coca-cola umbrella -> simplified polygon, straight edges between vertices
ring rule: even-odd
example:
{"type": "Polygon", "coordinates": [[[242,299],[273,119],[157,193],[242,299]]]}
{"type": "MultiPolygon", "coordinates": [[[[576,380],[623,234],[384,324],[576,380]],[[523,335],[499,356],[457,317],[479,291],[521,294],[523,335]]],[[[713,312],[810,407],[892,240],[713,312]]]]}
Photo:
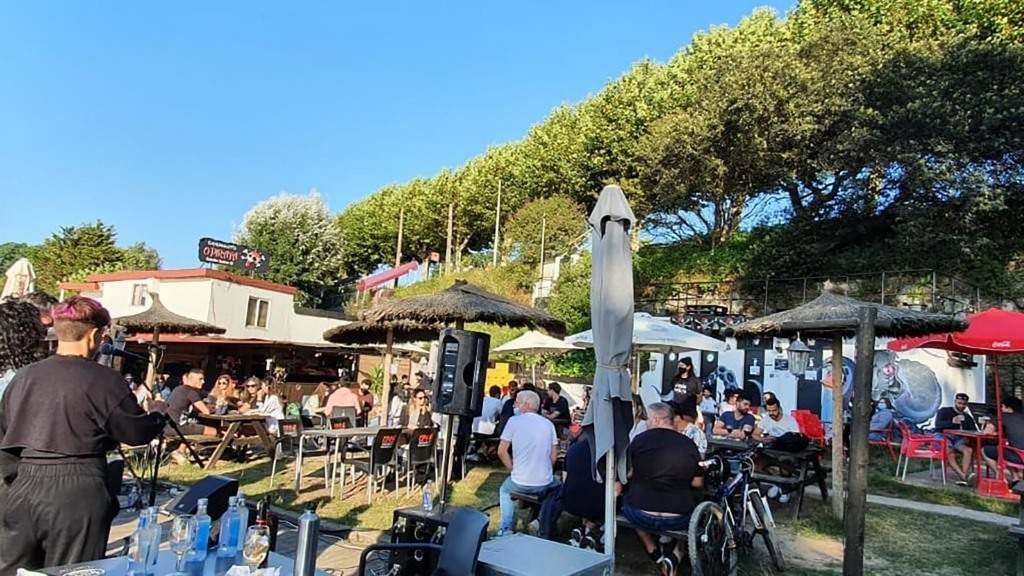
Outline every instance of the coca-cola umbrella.
{"type": "MultiPolygon", "coordinates": [[[[893,340],[887,346],[890,350],[899,352],[917,348],[931,348],[976,355],[988,355],[1015,354],[1024,352],[1024,313],[993,308],[968,316],[969,327],[962,332],[933,334],[919,337],[893,340]]],[[[979,478],[978,483],[979,491],[991,495],[999,495],[1010,496],[1002,479],[1004,463],[1002,450],[997,450],[997,477],[995,482],[986,482],[979,478]]],[[[998,443],[1003,443],[1001,403],[1002,388],[997,363],[994,357],[995,397],[998,443]]]]}

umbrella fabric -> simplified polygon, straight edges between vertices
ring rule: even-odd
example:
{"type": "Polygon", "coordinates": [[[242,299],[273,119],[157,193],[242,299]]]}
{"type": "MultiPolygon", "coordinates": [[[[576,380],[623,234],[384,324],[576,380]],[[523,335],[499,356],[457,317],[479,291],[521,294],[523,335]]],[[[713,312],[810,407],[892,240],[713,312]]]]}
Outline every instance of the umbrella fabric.
{"type": "Polygon", "coordinates": [[[1005,353],[1017,353],[1024,352],[1024,313],[993,308],[985,311],[968,316],[968,327],[964,332],[935,334],[912,338],[903,338],[891,341],[887,345],[890,350],[899,352],[922,347],[935,348],[972,354],[1005,353]]]}
{"type": "MultiPolygon", "coordinates": [[[[674,324],[666,318],[655,317],[645,313],[636,313],[633,317],[633,329],[632,344],[636,350],[652,352],[687,351],[724,351],[728,348],[725,342],[714,338],[674,324]]],[[[593,329],[566,337],[565,341],[576,346],[593,347],[593,329]]]]}
{"type": "Polygon", "coordinates": [[[10,297],[13,298],[18,298],[34,291],[34,284],[35,274],[31,262],[25,258],[20,258],[5,272],[6,277],[2,291],[0,294],[0,300],[10,297]]]}
{"type": "Polygon", "coordinates": [[[537,331],[530,331],[494,349],[495,353],[551,354],[577,349],[577,347],[567,342],[553,337],[537,331]]]}
{"type": "MultiPolygon", "coordinates": [[[[625,452],[632,423],[632,395],[628,365],[631,352],[633,328],[633,273],[630,234],[635,218],[619,186],[606,186],[602,191],[595,207],[588,220],[592,237],[592,276],[590,297],[594,347],[597,364],[592,392],[592,399],[584,418],[583,425],[595,425],[595,458],[599,458],[614,449],[617,477],[625,484],[627,467],[625,452]]],[[[595,476],[601,472],[595,462],[595,476]]]]}

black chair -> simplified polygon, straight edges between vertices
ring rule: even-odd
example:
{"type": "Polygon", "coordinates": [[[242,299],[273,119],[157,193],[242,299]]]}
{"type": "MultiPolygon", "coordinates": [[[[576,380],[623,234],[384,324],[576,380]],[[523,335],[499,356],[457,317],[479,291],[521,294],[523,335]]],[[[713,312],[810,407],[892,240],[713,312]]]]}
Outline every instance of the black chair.
{"type": "Polygon", "coordinates": [[[271,490],[273,489],[276,471],[276,467],[279,457],[286,455],[297,457],[299,446],[302,441],[302,434],[303,426],[301,417],[289,417],[278,420],[278,426],[279,436],[274,445],[274,451],[270,483],[271,490]]]}
{"type": "Polygon", "coordinates": [[[332,409],[330,416],[331,419],[338,418],[348,418],[351,427],[356,425],[358,413],[354,407],[339,407],[337,406],[332,409]]]}
{"type": "Polygon", "coordinates": [[[347,460],[342,466],[341,490],[343,495],[347,470],[350,466],[354,472],[359,471],[367,474],[367,488],[368,504],[372,504],[372,498],[379,478],[382,482],[382,489],[386,488],[386,481],[389,471],[389,467],[393,469],[396,492],[398,485],[398,470],[397,457],[398,449],[402,436],[402,428],[384,428],[377,432],[370,447],[368,459],[355,459],[347,460]],[[377,474],[378,470],[383,470],[384,474],[378,478],[377,474]]]}
{"type": "Polygon", "coordinates": [[[384,551],[434,551],[439,553],[438,565],[432,575],[439,576],[472,576],[476,574],[477,561],[482,544],[485,540],[489,516],[477,510],[468,508],[460,508],[453,513],[445,534],[443,545],[424,543],[373,544],[364,549],[360,557],[358,574],[362,576],[366,574],[366,563],[368,555],[373,552],[384,551]]]}
{"type": "Polygon", "coordinates": [[[407,488],[407,493],[411,492],[412,485],[415,474],[421,466],[434,467],[434,486],[438,484],[437,474],[438,470],[436,463],[436,453],[435,448],[438,436],[437,429],[432,427],[425,427],[412,430],[408,442],[408,450],[406,466],[407,488]]]}

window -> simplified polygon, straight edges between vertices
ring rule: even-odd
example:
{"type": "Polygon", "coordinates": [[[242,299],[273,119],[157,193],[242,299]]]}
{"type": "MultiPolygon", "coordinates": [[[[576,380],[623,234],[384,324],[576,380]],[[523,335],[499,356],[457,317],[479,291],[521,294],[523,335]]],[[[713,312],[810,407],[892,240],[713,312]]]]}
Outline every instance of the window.
{"type": "Polygon", "coordinates": [[[145,306],[147,302],[148,289],[146,284],[137,284],[133,285],[131,306],[145,306]]]}
{"type": "Polygon", "coordinates": [[[248,300],[246,319],[246,326],[251,327],[266,328],[267,326],[269,311],[269,301],[251,296],[248,300]]]}

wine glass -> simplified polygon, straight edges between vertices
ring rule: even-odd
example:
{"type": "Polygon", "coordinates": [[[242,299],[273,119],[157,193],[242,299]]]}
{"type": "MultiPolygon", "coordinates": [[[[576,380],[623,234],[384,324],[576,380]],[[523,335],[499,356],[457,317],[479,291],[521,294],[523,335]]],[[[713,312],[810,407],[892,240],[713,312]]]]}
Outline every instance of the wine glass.
{"type": "Polygon", "coordinates": [[[181,515],[175,517],[170,530],[168,542],[171,549],[177,556],[176,565],[176,571],[173,576],[189,576],[183,570],[183,560],[186,553],[194,546],[196,538],[197,526],[194,516],[188,515],[181,515]]]}
{"type": "Polygon", "coordinates": [[[265,525],[254,525],[249,527],[245,536],[243,548],[243,558],[247,564],[251,573],[255,572],[263,562],[269,552],[270,540],[270,536],[269,527],[265,525]]]}

